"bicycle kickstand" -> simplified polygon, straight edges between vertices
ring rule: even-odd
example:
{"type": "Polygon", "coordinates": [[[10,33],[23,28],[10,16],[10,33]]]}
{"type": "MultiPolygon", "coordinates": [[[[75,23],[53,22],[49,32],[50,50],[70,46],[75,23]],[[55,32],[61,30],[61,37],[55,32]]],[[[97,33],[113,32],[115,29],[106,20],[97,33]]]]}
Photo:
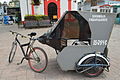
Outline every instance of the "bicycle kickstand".
{"type": "Polygon", "coordinates": [[[17,65],[23,64],[22,63],[25,58],[24,56],[19,64],[18,62],[17,65]]]}

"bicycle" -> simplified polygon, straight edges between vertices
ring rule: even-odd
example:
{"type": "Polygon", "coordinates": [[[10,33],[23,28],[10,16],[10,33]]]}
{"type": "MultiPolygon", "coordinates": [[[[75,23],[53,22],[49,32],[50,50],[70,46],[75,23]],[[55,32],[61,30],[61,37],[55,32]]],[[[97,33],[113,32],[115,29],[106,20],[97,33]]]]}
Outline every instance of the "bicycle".
{"type": "Polygon", "coordinates": [[[31,69],[36,72],[40,73],[44,71],[46,69],[48,62],[47,54],[46,53],[42,48],[38,47],[33,47],[33,43],[34,44],[36,40],[39,40],[39,38],[36,38],[32,37],[37,35],[35,34],[37,33],[33,32],[29,34],[27,35],[29,36],[25,36],[17,32],[9,31],[13,34],[15,34],[14,41],[13,41],[11,50],[9,55],[9,59],[8,62],[11,63],[12,63],[13,59],[14,59],[17,48],[17,43],[19,45],[23,54],[23,57],[21,61],[19,62],[21,63],[17,63],[17,65],[22,64],[22,63],[24,60],[24,59],[28,60],[28,63],[31,69]],[[29,42],[24,44],[21,44],[19,40],[18,41],[18,36],[21,36],[23,38],[29,38],[29,42]],[[26,45],[27,47],[27,48],[25,51],[24,48],[26,45]]]}

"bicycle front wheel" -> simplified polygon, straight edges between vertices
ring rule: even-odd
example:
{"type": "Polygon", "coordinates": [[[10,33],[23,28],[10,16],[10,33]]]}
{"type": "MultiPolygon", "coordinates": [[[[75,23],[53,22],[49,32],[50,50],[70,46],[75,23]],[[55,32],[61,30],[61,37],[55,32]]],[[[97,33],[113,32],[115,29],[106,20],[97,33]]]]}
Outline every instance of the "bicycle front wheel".
{"type": "Polygon", "coordinates": [[[11,63],[13,61],[17,47],[17,43],[15,42],[13,42],[12,45],[11,52],[10,50],[9,58],[8,62],[11,63]]]}
{"type": "Polygon", "coordinates": [[[34,47],[33,49],[34,50],[29,52],[29,56],[28,63],[31,69],[36,72],[40,73],[44,71],[46,69],[48,62],[48,60],[47,55],[43,49],[38,47],[34,47]]]}

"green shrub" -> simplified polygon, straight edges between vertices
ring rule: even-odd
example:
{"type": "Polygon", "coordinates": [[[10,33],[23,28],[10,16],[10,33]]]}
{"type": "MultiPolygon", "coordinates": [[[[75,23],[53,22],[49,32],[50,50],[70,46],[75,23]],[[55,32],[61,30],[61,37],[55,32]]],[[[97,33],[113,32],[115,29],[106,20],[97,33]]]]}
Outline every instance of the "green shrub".
{"type": "Polygon", "coordinates": [[[46,15],[26,15],[25,18],[25,20],[48,20],[50,18],[46,15]]]}

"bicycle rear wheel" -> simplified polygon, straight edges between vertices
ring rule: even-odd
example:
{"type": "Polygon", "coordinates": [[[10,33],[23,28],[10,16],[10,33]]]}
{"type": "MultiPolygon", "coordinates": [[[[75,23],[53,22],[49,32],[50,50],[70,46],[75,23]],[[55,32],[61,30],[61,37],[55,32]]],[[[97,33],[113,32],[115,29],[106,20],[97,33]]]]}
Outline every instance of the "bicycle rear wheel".
{"type": "Polygon", "coordinates": [[[44,71],[46,69],[48,62],[48,60],[47,55],[43,49],[38,47],[34,47],[33,50],[35,51],[30,51],[29,54],[29,58],[28,63],[31,69],[36,72],[40,73],[44,71]]]}
{"type": "Polygon", "coordinates": [[[13,61],[17,47],[17,43],[15,42],[13,42],[12,45],[11,52],[10,50],[9,58],[8,62],[11,63],[13,61]]]}

